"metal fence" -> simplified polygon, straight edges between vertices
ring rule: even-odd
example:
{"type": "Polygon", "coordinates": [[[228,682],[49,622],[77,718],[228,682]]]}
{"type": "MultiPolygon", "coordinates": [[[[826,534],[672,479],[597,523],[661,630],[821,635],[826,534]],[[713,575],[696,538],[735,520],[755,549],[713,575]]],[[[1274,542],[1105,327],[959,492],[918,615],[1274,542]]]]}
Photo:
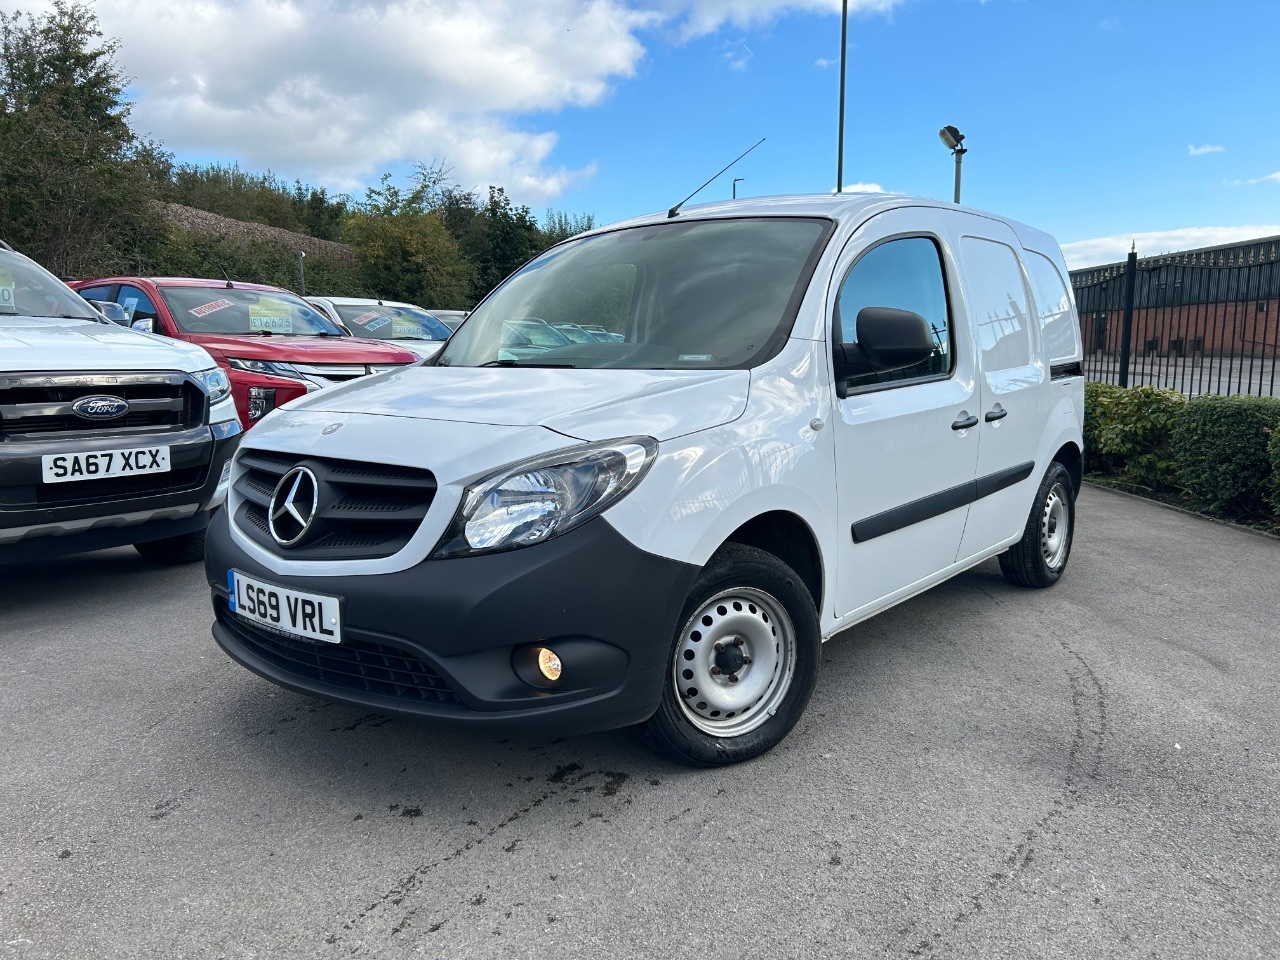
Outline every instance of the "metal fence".
{"type": "Polygon", "coordinates": [[[1280,384],[1280,237],[1249,244],[1140,259],[1132,252],[1126,262],[1071,272],[1071,279],[1080,318],[1087,379],[1122,385],[1152,385],[1175,389],[1191,397],[1203,393],[1275,395],[1280,384]]]}

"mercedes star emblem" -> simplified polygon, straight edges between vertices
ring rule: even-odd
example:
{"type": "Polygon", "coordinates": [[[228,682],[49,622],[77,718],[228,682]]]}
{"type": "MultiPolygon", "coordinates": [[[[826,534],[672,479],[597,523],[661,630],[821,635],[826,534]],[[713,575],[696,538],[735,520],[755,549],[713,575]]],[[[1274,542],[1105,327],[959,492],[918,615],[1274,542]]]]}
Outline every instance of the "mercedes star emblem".
{"type": "Polygon", "coordinates": [[[305,467],[299,466],[292,469],[281,478],[274,491],[268,507],[268,523],[271,536],[281,547],[289,547],[299,542],[308,531],[315,517],[318,505],[319,484],[313,472],[305,467]]]}

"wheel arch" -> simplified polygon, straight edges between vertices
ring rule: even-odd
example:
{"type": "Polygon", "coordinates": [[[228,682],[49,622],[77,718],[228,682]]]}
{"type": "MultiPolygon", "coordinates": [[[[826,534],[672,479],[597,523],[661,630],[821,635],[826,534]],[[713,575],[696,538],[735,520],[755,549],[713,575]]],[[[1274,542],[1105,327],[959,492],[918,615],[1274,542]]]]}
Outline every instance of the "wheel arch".
{"type": "Polygon", "coordinates": [[[737,543],[758,548],[775,556],[793,569],[809,591],[817,610],[821,611],[824,595],[824,575],[821,550],[817,539],[809,525],[795,513],[783,510],[775,510],[758,515],[743,523],[726,538],[725,543],[737,543]]]}
{"type": "Polygon", "coordinates": [[[1083,471],[1082,452],[1075,443],[1069,442],[1062,445],[1053,456],[1052,460],[1062,464],[1070,475],[1073,485],[1075,495],[1079,494],[1082,484],[1083,471]]]}

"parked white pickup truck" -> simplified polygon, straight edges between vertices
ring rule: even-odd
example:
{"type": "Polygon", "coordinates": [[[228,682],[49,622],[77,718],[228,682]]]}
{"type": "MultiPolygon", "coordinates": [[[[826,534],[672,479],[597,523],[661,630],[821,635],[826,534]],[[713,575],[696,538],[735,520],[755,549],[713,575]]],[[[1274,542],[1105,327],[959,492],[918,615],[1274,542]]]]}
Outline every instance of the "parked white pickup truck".
{"type": "Polygon", "coordinates": [[[162,562],[192,562],[203,557],[204,534],[212,512],[225,498],[230,459],[241,432],[226,375],[202,348],[112,325],[53,275],[0,241],[0,564],[131,544],[145,557],[162,562]]]}

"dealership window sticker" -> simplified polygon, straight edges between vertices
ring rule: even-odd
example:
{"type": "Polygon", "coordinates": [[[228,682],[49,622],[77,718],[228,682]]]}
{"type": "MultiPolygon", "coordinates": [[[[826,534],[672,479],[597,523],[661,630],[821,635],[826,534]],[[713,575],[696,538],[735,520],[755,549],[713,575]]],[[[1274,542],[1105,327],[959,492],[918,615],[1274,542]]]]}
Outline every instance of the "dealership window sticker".
{"type": "Polygon", "coordinates": [[[16,283],[12,273],[7,270],[0,270],[0,313],[8,313],[12,314],[17,312],[15,300],[16,290],[16,283]]]}
{"type": "Polygon", "coordinates": [[[292,308],[287,304],[277,301],[263,300],[249,307],[249,330],[254,331],[268,331],[274,333],[292,333],[293,326],[292,315],[292,308]]]}
{"type": "Polygon", "coordinates": [[[197,318],[203,317],[211,313],[233,306],[232,301],[225,299],[219,299],[192,309],[189,312],[197,318]]]}

